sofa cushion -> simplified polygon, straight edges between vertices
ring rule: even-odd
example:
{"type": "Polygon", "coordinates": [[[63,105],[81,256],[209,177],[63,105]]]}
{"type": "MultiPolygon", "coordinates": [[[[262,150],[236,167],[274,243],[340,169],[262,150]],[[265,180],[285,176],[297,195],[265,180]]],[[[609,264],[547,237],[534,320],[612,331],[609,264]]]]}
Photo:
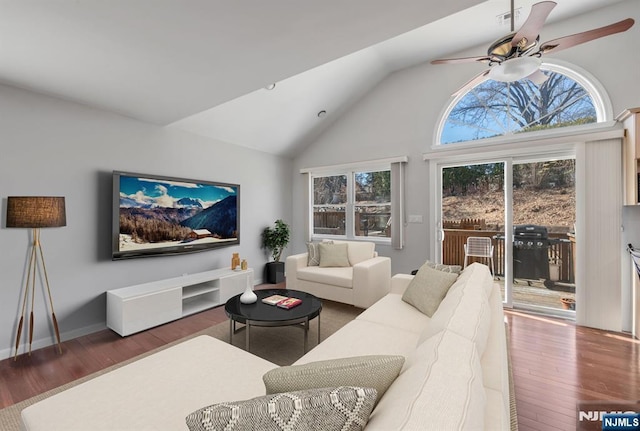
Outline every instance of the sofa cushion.
{"type": "Polygon", "coordinates": [[[374,258],[375,247],[375,243],[371,242],[364,242],[352,241],[348,243],[348,255],[351,265],[355,265],[366,260],[374,258]]]}
{"type": "Polygon", "coordinates": [[[415,350],[419,334],[390,327],[377,323],[364,321],[356,319],[343,326],[340,330],[325,339],[293,364],[297,365],[322,360],[356,356],[373,355],[400,355],[405,357],[415,350]]]}
{"type": "Polygon", "coordinates": [[[481,356],[481,363],[483,370],[483,380],[485,388],[495,390],[505,394],[505,403],[507,410],[509,407],[509,401],[508,399],[509,387],[508,375],[503,371],[508,369],[509,365],[507,350],[507,339],[502,300],[500,289],[496,287],[493,294],[489,299],[489,303],[491,318],[491,330],[487,342],[487,346],[484,352],[481,356]]]}
{"type": "Polygon", "coordinates": [[[507,430],[511,429],[510,418],[511,414],[510,413],[509,402],[505,408],[503,401],[506,397],[508,401],[508,392],[504,393],[491,389],[485,389],[486,397],[485,417],[484,430],[507,430]]]}
{"type": "Polygon", "coordinates": [[[25,430],[80,430],[103,431],[177,430],[185,428],[184,418],[191,412],[203,406],[232,399],[247,399],[264,394],[264,386],[260,377],[276,365],[219,339],[203,335],[177,344],[54,395],[24,409],[21,414],[25,430]]]}
{"type": "Polygon", "coordinates": [[[457,279],[457,274],[444,272],[436,270],[427,266],[423,265],[410,283],[402,296],[402,300],[410,304],[431,318],[434,313],[450,288],[457,279]]]}
{"type": "Polygon", "coordinates": [[[322,242],[331,242],[337,244],[348,244],[348,257],[351,265],[355,265],[371,258],[376,257],[375,248],[375,243],[368,241],[352,241],[330,240],[325,240],[322,242]]]}
{"type": "Polygon", "coordinates": [[[451,291],[455,291],[459,289],[471,289],[483,291],[488,299],[491,294],[494,283],[493,278],[489,270],[488,266],[477,262],[475,262],[463,269],[455,283],[451,288],[451,291]]]}
{"type": "Polygon", "coordinates": [[[327,243],[319,243],[320,258],[319,265],[321,267],[347,267],[351,266],[348,257],[348,245],[343,243],[339,244],[327,243]]]}
{"type": "Polygon", "coordinates": [[[480,356],[484,353],[491,325],[490,309],[488,301],[481,289],[465,289],[448,293],[432,317],[429,324],[423,331],[417,344],[419,344],[444,329],[448,329],[462,336],[475,343],[480,356]]]}
{"type": "Polygon", "coordinates": [[[337,387],[273,394],[242,401],[220,403],[199,409],[185,417],[189,431],[240,430],[258,430],[265,431],[298,430],[302,431],[313,430],[323,431],[328,430],[362,430],[366,424],[376,398],[376,390],[369,388],[347,387],[337,387]]]}
{"type": "Polygon", "coordinates": [[[319,266],[320,259],[319,248],[319,243],[309,242],[307,244],[308,259],[307,260],[307,266],[319,266]]]}
{"type": "Polygon", "coordinates": [[[392,355],[367,355],[318,361],[305,364],[280,367],[267,372],[263,378],[267,394],[296,391],[317,388],[343,386],[370,387],[376,389],[379,399],[398,376],[405,360],[404,356],[392,355]]]}
{"type": "Polygon", "coordinates": [[[361,320],[373,322],[392,328],[397,328],[406,331],[420,334],[424,328],[429,325],[430,318],[411,305],[402,300],[401,294],[387,294],[355,318],[361,320]]]}
{"type": "Polygon", "coordinates": [[[450,430],[483,429],[486,401],[486,394],[482,382],[482,372],[478,355],[474,343],[450,331],[445,330],[432,337],[419,346],[407,359],[403,371],[379,402],[371,415],[366,431],[411,430],[450,430]]]}
{"type": "Polygon", "coordinates": [[[334,267],[330,268],[314,267],[304,267],[299,269],[298,268],[297,277],[300,280],[304,280],[312,282],[352,289],[353,281],[353,267],[334,267]]]}

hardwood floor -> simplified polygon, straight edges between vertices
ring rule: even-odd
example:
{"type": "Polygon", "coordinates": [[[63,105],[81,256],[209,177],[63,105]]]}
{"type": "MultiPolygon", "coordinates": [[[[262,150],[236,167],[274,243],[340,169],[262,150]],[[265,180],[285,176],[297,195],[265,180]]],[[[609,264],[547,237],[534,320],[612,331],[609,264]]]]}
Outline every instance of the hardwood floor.
{"type": "Polygon", "coordinates": [[[573,322],[543,317],[516,311],[505,311],[509,325],[511,353],[519,427],[520,431],[537,430],[575,430],[577,425],[577,409],[579,401],[596,401],[613,400],[632,401],[640,398],[640,340],[633,339],[630,335],[577,326],[573,322]]]}
{"type": "MultiPolygon", "coordinates": [[[[534,430],[575,430],[577,422],[577,402],[593,400],[635,400],[640,398],[640,341],[632,339],[629,335],[576,326],[571,322],[508,310],[506,314],[509,329],[519,429],[523,431],[534,430]]],[[[64,353],[59,356],[53,346],[35,351],[29,356],[21,355],[15,363],[12,358],[0,361],[0,409],[35,395],[168,343],[226,320],[223,307],[219,307],[150,330],[123,338],[108,329],[63,343],[64,353]]]]}

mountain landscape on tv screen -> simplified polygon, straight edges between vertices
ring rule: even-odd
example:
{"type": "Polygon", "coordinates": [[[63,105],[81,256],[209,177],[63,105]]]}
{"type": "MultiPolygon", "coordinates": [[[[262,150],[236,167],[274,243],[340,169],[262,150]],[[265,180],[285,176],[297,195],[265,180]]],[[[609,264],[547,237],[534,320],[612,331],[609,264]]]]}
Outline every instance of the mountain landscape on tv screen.
{"type": "Polygon", "coordinates": [[[181,225],[194,229],[205,229],[216,235],[220,236],[220,238],[235,238],[237,234],[237,228],[236,224],[237,216],[237,196],[233,195],[228,197],[182,221],[181,225]]]}
{"type": "MultiPolygon", "coordinates": [[[[120,192],[120,251],[137,250],[142,248],[165,247],[173,245],[236,241],[237,237],[237,194],[231,194],[228,188],[212,187],[217,195],[227,196],[213,203],[192,197],[169,198],[167,186],[155,186],[163,192],[155,197],[150,193],[143,193],[144,189],[131,194],[120,192]]],[[[189,191],[181,189],[183,194],[189,191]]]]}

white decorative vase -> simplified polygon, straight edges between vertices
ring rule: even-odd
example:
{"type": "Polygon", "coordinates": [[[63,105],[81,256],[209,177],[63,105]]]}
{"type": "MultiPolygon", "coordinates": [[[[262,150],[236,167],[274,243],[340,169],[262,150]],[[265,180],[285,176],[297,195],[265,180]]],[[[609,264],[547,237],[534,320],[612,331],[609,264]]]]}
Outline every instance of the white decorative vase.
{"type": "Polygon", "coordinates": [[[248,282],[247,281],[247,286],[245,291],[244,292],[240,297],[240,302],[244,304],[251,304],[256,302],[257,300],[257,296],[254,292],[250,283],[248,282]]]}

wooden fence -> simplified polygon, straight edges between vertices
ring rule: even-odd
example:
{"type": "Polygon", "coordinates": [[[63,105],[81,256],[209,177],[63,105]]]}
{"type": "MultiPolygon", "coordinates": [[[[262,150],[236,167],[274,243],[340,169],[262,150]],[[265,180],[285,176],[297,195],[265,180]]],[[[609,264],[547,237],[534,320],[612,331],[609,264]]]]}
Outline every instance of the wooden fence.
{"type": "Polygon", "coordinates": [[[461,229],[482,230],[486,229],[486,223],[485,219],[479,219],[466,218],[459,220],[443,220],[443,229],[461,229]]]}
{"type": "MultiPolygon", "coordinates": [[[[377,236],[390,237],[390,232],[389,225],[390,213],[356,213],[354,222],[355,224],[355,232],[356,236],[377,236]]],[[[345,235],[345,211],[319,211],[313,213],[314,221],[314,232],[318,234],[324,234],[345,235]]]]}
{"type": "MultiPolygon", "coordinates": [[[[463,229],[444,229],[444,241],[442,246],[443,252],[443,263],[453,265],[463,265],[464,261],[464,246],[467,238],[471,236],[480,237],[490,237],[494,246],[494,262],[496,275],[504,275],[505,250],[504,245],[504,232],[490,231],[482,231],[463,229]]],[[[573,243],[569,242],[566,234],[556,234],[550,233],[548,238],[566,240],[552,243],[549,248],[549,257],[550,261],[559,265],[559,282],[574,283],[573,252],[573,243]]],[[[473,261],[474,257],[468,260],[473,261]]]]}

